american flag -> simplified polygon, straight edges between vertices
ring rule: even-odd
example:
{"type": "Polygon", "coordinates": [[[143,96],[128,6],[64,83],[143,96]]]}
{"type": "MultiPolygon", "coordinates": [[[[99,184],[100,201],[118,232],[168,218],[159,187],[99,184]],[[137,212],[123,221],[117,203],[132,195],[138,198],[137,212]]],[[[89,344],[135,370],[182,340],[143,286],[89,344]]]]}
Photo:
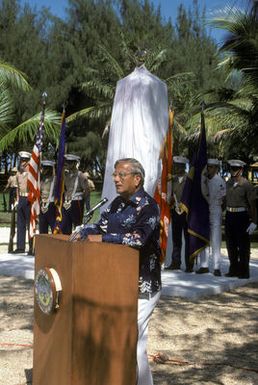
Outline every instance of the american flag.
{"type": "Polygon", "coordinates": [[[40,121],[40,125],[36,136],[36,140],[33,149],[31,158],[29,163],[28,178],[27,184],[28,190],[28,200],[31,204],[30,224],[29,231],[29,237],[31,238],[35,235],[36,231],[36,227],[38,219],[38,216],[40,212],[40,161],[42,149],[44,128],[44,108],[41,114],[40,121]]]}

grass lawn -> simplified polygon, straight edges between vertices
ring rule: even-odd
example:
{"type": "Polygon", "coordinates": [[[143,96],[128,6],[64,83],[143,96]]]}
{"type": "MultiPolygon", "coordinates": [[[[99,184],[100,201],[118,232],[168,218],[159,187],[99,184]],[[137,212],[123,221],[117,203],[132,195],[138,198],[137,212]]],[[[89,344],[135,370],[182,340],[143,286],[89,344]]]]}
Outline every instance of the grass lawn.
{"type": "MultiPolygon", "coordinates": [[[[95,206],[101,199],[101,192],[99,191],[93,191],[92,193],[91,191],[91,195],[90,202],[91,208],[95,206]]],[[[90,223],[94,223],[95,222],[99,219],[100,215],[100,211],[99,209],[95,211],[93,216],[91,220],[90,219],[90,223]]]]}

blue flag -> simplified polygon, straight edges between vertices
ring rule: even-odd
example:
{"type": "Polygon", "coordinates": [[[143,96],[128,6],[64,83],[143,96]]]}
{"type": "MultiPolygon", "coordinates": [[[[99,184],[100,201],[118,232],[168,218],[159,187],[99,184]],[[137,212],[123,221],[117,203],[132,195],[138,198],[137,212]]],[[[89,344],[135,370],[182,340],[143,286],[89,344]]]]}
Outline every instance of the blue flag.
{"type": "Polygon", "coordinates": [[[53,233],[56,234],[60,233],[61,231],[60,225],[62,220],[62,207],[63,203],[64,183],[64,163],[65,145],[66,127],[65,110],[63,110],[62,116],[60,136],[59,140],[58,155],[57,165],[55,190],[54,199],[57,210],[56,221],[55,227],[53,233]]]}
{"type": "Polygon", "coordinates": [[[191,165],[184,187],[181,200],[181,209],[187,213],[187,217],[189,238],[189,258],[190,262],[193,262],[196,256],[205,248],[209,245],[209,205],[202,193],[201,184],[202,174],[203,170],[207,164],[207,148],[204,115],[202,111],[201,116],[201,129],[199,139],[197,152],[194,154],[191,165]]]}

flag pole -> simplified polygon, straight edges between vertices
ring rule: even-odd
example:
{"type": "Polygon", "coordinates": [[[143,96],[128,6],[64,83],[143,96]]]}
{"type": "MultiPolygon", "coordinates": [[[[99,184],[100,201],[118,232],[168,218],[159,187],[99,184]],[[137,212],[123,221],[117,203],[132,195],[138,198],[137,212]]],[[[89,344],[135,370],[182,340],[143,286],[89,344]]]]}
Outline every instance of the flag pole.
{"type": "MultiPolygon", "coordinates": [[[[42,111],[41,114],[40,123],[41,121],[44,125],[45,112],[46,106],[46,100],[48,96],[46,91],[44,91],[41,96],[42,111]]],[[[40,151],[39,162],[40,162],[39,165],[39,169],[40,169],[42,158],[42,151],[40,151]]]]}

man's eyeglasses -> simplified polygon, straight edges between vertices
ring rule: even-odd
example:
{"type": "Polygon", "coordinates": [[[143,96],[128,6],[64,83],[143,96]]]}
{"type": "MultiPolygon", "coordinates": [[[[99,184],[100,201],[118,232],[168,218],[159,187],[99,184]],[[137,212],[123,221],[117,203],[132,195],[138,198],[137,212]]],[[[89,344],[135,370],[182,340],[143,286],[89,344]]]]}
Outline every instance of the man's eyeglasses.
{"type": "Polygon", "coordinates": [[[136,173],[132,172],[124,172],[120,171],[122,172],[113,172],[112,177],[115,178],[118,176],[119,178],[123,180],[128,175],[133,175],[136,173]]]}

